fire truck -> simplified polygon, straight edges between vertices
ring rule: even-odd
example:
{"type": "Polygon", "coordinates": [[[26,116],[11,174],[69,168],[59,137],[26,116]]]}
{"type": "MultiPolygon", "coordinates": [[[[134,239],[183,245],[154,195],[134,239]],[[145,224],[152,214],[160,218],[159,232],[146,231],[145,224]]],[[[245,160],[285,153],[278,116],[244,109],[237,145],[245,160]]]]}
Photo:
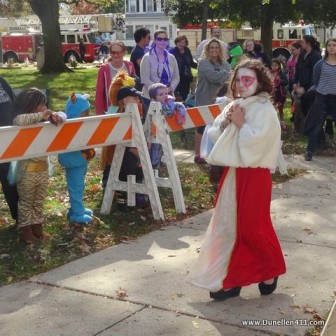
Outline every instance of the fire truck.
{"type": "MultiPolygon", "coordinates": [[[[315,32],[314,26],[309,24],[305,25],[303,21],[300,21],[299,24],[295,24],[291,23],[283,25],[278,23],[274,23],[273,28],[273,37],[272,41],[273,57],[278,57],[280,54],[288,59],[290,56],[290,52],[289,50],[292,43],[300,41],[304,35],[311,35],[316,38],[317,36],[315,32]]],[[[252,39],[257,42],[260,42],[260,37],[261,33],[260,29],[254,30],[248,26],[244,26],[236,31],[236,37],[239,42],[243,43],[245,40],[252,39]]]]}
{"type": "MultiPolygon", "coordinates": [[[[80,60],[79,43],[82,38],[86,48],[84,62],[91,62],[96,59],[100,43],[104,40],[100,36],[105,33],[105,36],[110,36],[110,34],[115,27],[120,28],[120,23],[123,19],[122,14],[100,14],[95,15],[82,15],[60,16],[59,23],[60,21],[62,48],[62,53],[67,64],[71,58],[75,57],[78,62],[80,60]]],[[[14,19],[0,18],[0,34],[2,31],[2,46],[3,62],[5,63],[11,58],[15,62],[23,61],[27,59],[31,61],[35,60],[38,52],[43,45],[43,36],[41,32],[41,25],[39,19],[35,16],[29,16],[25,18],[14,19]]]]}
{"type": "MultiPolygon", "coordinates": [[[[282,25],[278,23],[274,23],[273,30],[273,39],[272,41],[273,57],[277,57],[282,55],[288,59],[290,55],[289,46],[294,42],[300,41],[304,35],[312,35],[316,38],[316,34],[313,25],[305,25],[303,21],[296,25],[292,23],[282,25]]],[[[221,29],[222,33],[222,37],[226,42],[237,41],[242,44],[245,40],[252,39],[257,42],[260,42],[260,37],[261,33],[260,29],[256,30],[253,29],[247,25],[243,25],[240,29],[224,28],[221,29]]],[[[186,35],[188,39],[190,48],[193,53],[195,52],[198,45],[201,41],[201,26],[187,25],[183,27],[185,28],[178,31],[178,35],[186,35]]],[[[209,22],[208,28],[211,28],[213,22],[209,22]]],[[[210,30],[208,30],[207,37],[210,37],[210,30]]]]}
{"type": "MultiPolygon", "coordinates": [[[[30,61],[34,61],[39,50],[43,45],[43,35],[40,33],[7,33],[2,35],[2,39],[3,61],[4,63],[8,62],[8,59],[12,59],[15,63],[20,61],[24,61],[27,59],[30,61]]],[[[86,32],[76,31],[72,32],[68,31],[61,33],[62,41],[62,51],[66,64],[72,58],[72,54],[78,62],[80,59],[79,45],[80,39],[83,39],[86,49],[84,61],[86,62],[90,62],[94,61],[100,44],[95,42],[96,34],[92,32],[86,32]]]]}

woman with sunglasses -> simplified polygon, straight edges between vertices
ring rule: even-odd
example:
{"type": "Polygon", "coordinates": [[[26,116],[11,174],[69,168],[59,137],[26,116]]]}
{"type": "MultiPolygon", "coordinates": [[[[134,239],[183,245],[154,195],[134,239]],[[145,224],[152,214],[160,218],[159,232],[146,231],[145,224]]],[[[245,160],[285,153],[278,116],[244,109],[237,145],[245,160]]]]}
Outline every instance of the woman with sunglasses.
{"type": "Polygon", "coordinates": [[[110,43],[110,55],[106,62],[99,68],[98,75],[96,85],[96,91],[95,104],[96,114],[99,115],[105,114],[111,104],[108,93],[110,85],[113,79],[119,70],[125,70],[130,76],[135,77],[136,75],[134,67],[132,62],[126,61],[123,59],[126,53],[126,47],[122,41],[117,40],[110,43]]]}
{"type": "Polygon", "coordinates": [[[149,52],[144,55],[140,65],[140,73],[141,81],[144,85],[143,90],[143,97],[150,101],[148,90],[151,85],[157,83],[165,84],[169,90],[169,94],[173,95],[176,88],[180,81],[179,70],[175,57],[166,50],[169,40],[166,31],[162,30],[157,30],[154,34],[154,40],[149,52]]]}

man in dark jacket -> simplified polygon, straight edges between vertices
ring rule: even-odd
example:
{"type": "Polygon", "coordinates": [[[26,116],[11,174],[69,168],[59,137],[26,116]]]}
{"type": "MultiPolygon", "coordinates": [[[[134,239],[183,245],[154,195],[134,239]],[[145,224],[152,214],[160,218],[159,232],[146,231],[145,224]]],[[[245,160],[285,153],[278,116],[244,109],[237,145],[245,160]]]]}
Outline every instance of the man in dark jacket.
{"type": "MultiPolygon", "coordinates": [[[[6,82],[4,78],[0,76],[0,127],[5,126],[9,126],[13,124],[14,114],[13,107],[14,97],[14,93],[10,85],[6,82]]],[[[9,185],[7,177],[10,165],[10,161],[5,163],[0,163],[0,180],[5,198],[7,202],[13,219],[16,220],[17,218],[18,195],[16,185],[13,186],[9,185]]]]}

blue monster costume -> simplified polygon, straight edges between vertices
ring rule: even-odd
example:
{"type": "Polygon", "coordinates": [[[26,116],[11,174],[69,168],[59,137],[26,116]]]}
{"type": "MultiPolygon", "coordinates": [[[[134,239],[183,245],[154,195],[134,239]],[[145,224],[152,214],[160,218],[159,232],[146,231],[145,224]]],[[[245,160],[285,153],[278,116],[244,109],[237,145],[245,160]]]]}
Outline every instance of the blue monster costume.
{"type": "MultiPolygon", "coordinates": [[[[70,208],[68,211],[67,216],[70,221],[82,224],[87,224],[91,222],[93,214],[92,210],[85,208],[83,201],[85,183],[85,179],[88,163],[88,159],[92,158],[95,155],[88,155],[89,149],[84,151],[77,151],[60,154],[58,156],[59,163],[65,168],[67,184],[70,200],[70,208]]],[[[88,100],[89,96],[73,93],[66,103],[65,110],[68,119],[78,118],[81,117],[83,112],[89,110],[90,104],[88,100]]]]}

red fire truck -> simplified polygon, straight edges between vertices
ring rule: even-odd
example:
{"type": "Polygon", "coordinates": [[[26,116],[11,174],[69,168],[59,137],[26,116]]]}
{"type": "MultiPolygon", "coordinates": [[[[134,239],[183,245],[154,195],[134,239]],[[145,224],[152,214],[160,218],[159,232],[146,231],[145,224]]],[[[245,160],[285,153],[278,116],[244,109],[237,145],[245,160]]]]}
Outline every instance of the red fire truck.
{"type": "MultiPolygon", "coordinates": [[[[317,38],[313,25],[305,25],[302,21],[295,25],[291,23],[289,24],[282,25],[278,23],[274,23],[273,28],[273,37],[272,42],[273,56],[277,58],[280,54],[284,56],[288,59],[290,57],[290,53],[289,48],[292,43],[300,41],[304,35],[311,35],[317,38]]],[[[237,36],[237,40],[242,43],[245,40],[252,39],[256,41],[260,41],[260,29],[254,30],[249,27],[243,27],[236,31],[237,36]]]]}
{"type": "MultiPolygon", "coordinates": [[[[86,48],[85,58],[85,62],[91,62],[96,59],[99,45],[96,41],[98,31],[104,35],[104,37],[110,39],[113,33],[124,29],[125,21],[125,15],[121,13],[110,13],[106,14],[67,15],[61,15],[59,19],[62,41],[62,51],[66,64],[73,55],[78,62],[80,58],[79,46],[80,40],[82,37],[86,48]]],[[[22,61],[26,59],[35,60],[37,53],[43,44],[40,19],[35,15],[18,18],[4,18],[0,17],[0,35],[2,31],[2,45],[3,61],[7,62],[10,57],[15,62],[22,61]]],[[[1,44],[1,34],[0,36],[0,46],[1,44]]]]}
{"type": "MultiPolygon", "coordinates": [[[[27,58],[31,61],[35,60],[39,50],[43,45],[43,41],[42,34],[38,33],[2,33],[2,40],[3,62],[6,63],[11,58],[15,62],[23,61],[27,58]]],[[[84,61],[87,62],[91,62],[95,60],[99,46],[99,44],[95,42],[97,33],[88,31],[80,31],[76,30],[74,31],[65,31],[61,33],[62,41],[62,53],[64,57],[64,61],[68,63],[72,54],[78,62],[80,60],[79,43],[81,38],[83,39],[86,49],[84,61]]]]}
{"type": "MultiPolygon", "coordinates": [[[[282,55],[289,59],[290,54],[289,47],[293,42],[300,41],[304,35],[312,35],[316,38],[316,34],[313,25],[305,25],[302,21],[295,25],[291,23],[283,25],[274,22],[273,29],[273,38],[272,42],[273,56],[275,57],[282,55]]],[[[250,27],[244,26],[239,29],[232,29],[222,28],[222,37],[226,42],[230,42],[236,40],[242,43],[246,40],[252,39],[260,42],[260,29],[254,30],[250,27]]],[[[187,25],[183,27],[185,28],[178,31],[178,35],[186,35],[189,41],[189,46],[194,53],[201,40],[201,26],[187,25]]],[[[210,28],[215,24],[209,21],[208,28],[210,28]]],[[[208,29],[208,37],[210,33],[208,29]]]]}

